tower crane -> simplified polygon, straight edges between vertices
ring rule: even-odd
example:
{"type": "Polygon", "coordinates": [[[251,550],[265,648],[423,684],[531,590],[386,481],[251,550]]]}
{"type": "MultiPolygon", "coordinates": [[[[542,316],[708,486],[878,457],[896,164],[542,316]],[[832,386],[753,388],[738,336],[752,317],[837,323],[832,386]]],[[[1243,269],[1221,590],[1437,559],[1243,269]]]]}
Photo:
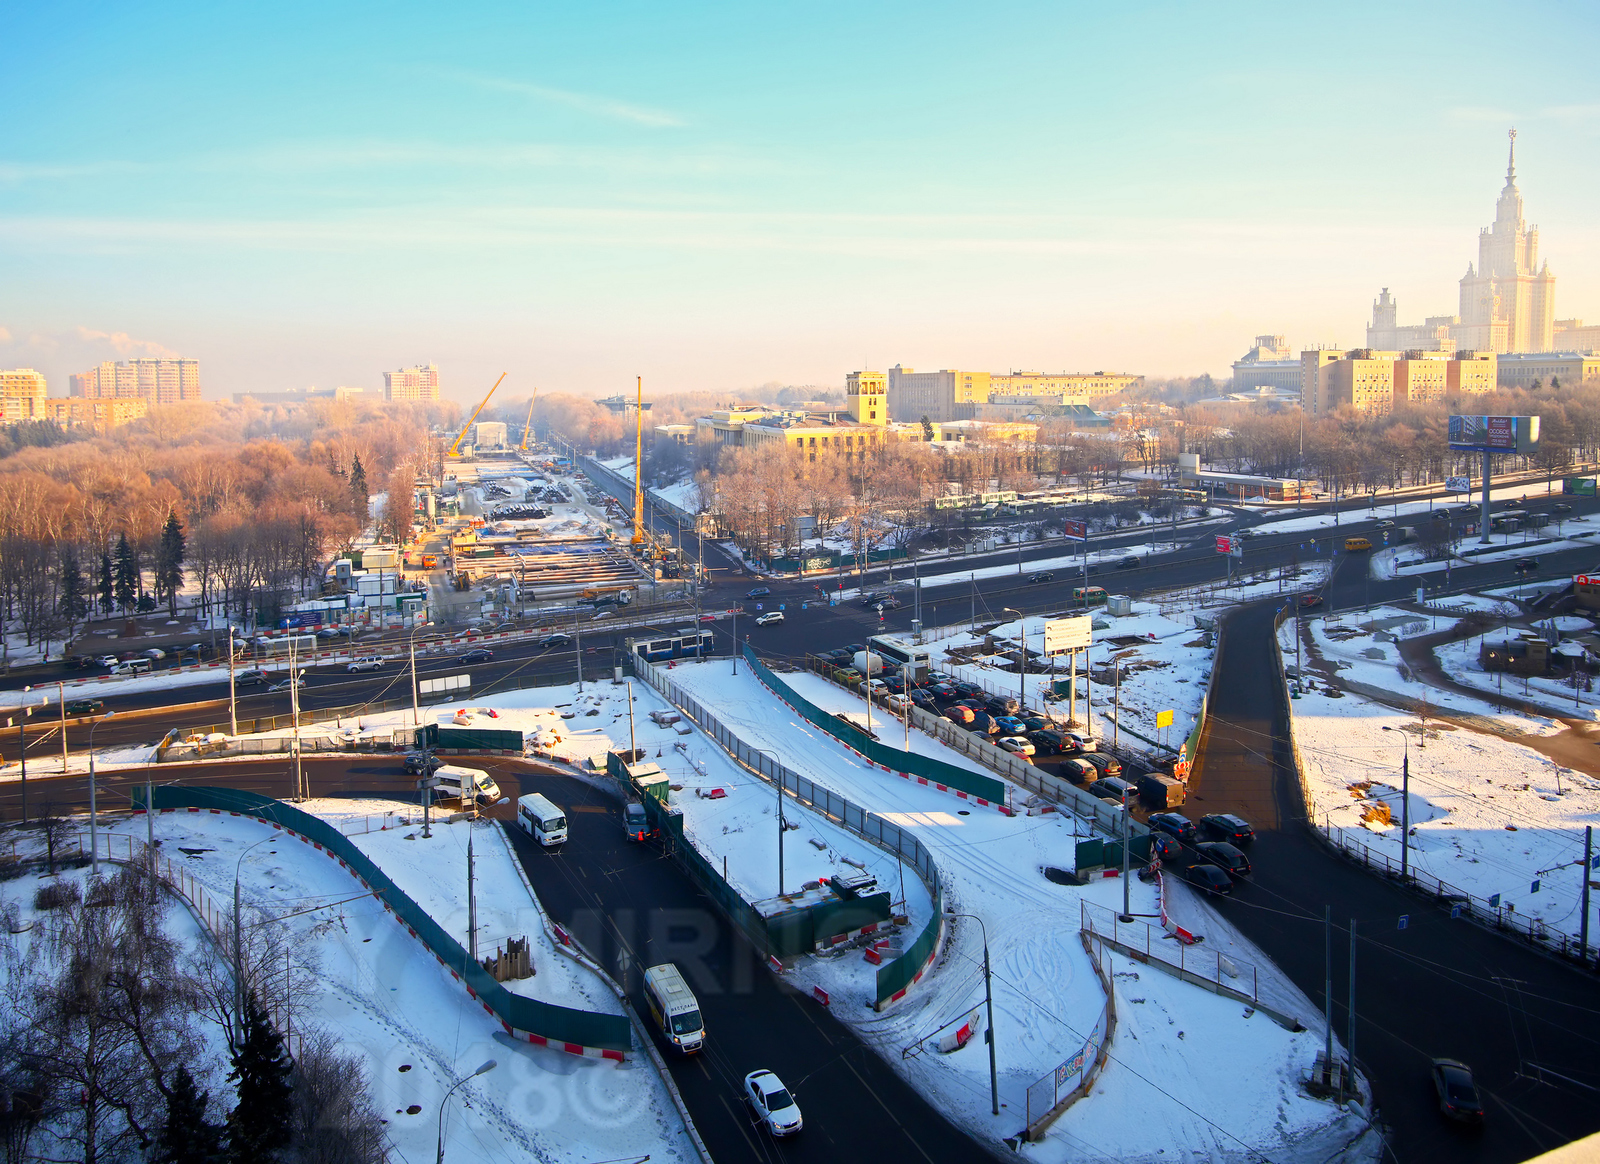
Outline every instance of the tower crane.
{"type": "Polygon", "coordinates": [[[508,373],[502,373],[488,393],[473,412],[461,431],[452,443],[447,451],[447,456],[459,456],[459,447],[473,423],[487,404],[499,385],[505,378],[508,373]]]}
{"type": "Polygon", "coordinates": [[[631,543],[635,547],[643,546],[646,540],[643,528],[644,516],[644,508],[642,484],[642,376],[637,378],[636,421],[636,442],[633,533],[631,543]]]}
{"type": "Polygon", "coordinates": [[[528,442],[531,431],[531,419],[539,388],[535,385],[526,416],[523,436],[520,447],[520,451],[526,451],[528,447],[528,442]]]}

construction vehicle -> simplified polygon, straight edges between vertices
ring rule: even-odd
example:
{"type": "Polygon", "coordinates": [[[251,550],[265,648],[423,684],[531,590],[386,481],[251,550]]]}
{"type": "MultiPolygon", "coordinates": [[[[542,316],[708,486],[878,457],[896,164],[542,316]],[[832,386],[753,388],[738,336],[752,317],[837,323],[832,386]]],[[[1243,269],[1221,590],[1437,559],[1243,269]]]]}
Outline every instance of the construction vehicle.
{"type": "Polygon", "coordinates": [[[530,402],[525,423],[523,436],[519,451],[526,452],[528,448],[529,440],[531,433],[531,420],[538,393],[538,387],[535,386],[530,402]]]}
{"type": "Polygon", "coordinates": [[[633,587],[612,586],[614,587],[593,587],[582,590],[578,600],[581,604],[598,606],[605,605],[627,605],[633,602],[633,587]]]}
{"type": "Polygon", "coordinates": [[[486,406],[501,382],[506,378],[507,373],[502,373],[488,393],[473,412],[461,431],[452,443],[447,451],[447,456],[454,457],[459,456],[459,448],[471,429],[473,424],[486,406]]]}

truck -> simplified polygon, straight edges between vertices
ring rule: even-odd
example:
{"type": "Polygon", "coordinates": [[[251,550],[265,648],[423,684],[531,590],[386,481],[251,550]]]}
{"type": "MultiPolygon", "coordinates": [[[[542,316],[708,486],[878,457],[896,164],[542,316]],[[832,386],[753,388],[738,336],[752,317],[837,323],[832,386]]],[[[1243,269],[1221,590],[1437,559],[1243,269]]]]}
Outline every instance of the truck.
{"type": "Polygon", "coordinates": [[[578,601],[585,605],[597,606],[610,605],[629,605],[633,600],[633,592],[631,588],[621,587],[592,587],[581,592],[578,601]]]}

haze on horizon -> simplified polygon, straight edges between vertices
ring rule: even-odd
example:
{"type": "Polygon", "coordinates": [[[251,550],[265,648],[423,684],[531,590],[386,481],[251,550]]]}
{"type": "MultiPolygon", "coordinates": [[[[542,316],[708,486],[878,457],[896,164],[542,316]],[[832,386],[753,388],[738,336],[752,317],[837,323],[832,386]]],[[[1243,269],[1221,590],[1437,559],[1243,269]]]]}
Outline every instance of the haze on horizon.
{"type": "Polygon", "coordinates": [[[1557,316],[1600,319],[1600,88],[1595,67],[1600,18],[1591,4],[1351,4],[1313,13],[1275,5],[901,4],[775,6],[495,6],[465,14],[415,5],[249,10],[173,3],[124,8],[13,6],[0,106],[0,367],[34,366],[64,395],[69,375],[103,359],[170,352],[200,359],[206,396],[340,383],[380,389],[381,370],[435,360],[448,397],[474,400],[505,370],[507,391],[622,392],[642,373],[647,391],[728,390],[769,382],[834,386],[862,365],[1223,375],[1256,333],[1285,333],[1292,344],[1356,346],[1381,285],[1399,297],[1402,321],[1456,311],[1457,288],[1503,179],[1507,128],[1518,127],[1518,179],[1557,282],[1557,316]]]}

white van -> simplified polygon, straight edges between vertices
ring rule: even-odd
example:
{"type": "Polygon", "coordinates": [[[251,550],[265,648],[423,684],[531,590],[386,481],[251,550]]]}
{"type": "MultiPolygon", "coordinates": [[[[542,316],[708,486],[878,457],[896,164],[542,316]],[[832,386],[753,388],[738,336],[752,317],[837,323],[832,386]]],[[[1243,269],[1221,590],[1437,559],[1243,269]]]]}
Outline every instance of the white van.
{"type": "Polygon", "coordinates": [[[567,822],[564,811],[540,794],[534,793],[520,797],[517,806],[517,824],[543,846],[550,847],[564,843],[567,838],[567,822]]]}
{"type": "Polygon", "coordinates": [[[459,766],[445,765],[438,768],[434,774],[440,782],[434,790],[434,797],[441,799],[459,798],[465,806],[479,799],[492,803],[500,799],[501,793],[495,781],[483,770],[459,766]]]}
{"type": "Polygon", "coordinates": [[[129,660],[116,662],[109,667],[109,674],[116,676],[128,676],[153,672],[153,662],[147,658],[136,658],[129,660]]]}
{"type": "Polygon", "coordinates": [[[698,1003],[676,966],[669,963],[648,968],[644,974],[644,991],[651,1017],[669,1044],[680,1053],[687,1055],[700,1051],[705,1040],[703,1021],[698,1003]]]}

